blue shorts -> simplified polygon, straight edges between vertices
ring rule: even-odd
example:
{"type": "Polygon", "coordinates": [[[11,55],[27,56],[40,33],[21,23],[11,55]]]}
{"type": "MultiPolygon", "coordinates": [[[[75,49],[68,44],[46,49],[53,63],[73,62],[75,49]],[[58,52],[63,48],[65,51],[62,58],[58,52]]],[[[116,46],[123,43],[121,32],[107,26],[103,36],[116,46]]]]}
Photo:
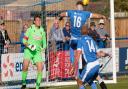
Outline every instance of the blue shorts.
{"type": "Polygon", "coordinates": [[[83,82],[84,83],[89,83],[91,86],[91,83],[95,80],[98,75],[100,67],[100,65],[95,65],[94,67],[90,68],[86,66],[85,67],[82,72],[79,76],[80,78],[83,82]]]}
{"type": "Polygon", "coordinates": [[[73,50],[77,50],[78,40],[71,40],[70,42],[70,46],[73,50]]]}
{"type": "Polygon", "coordinates": [[[76,50],[77,49],[78,41],[78,39],[79,41],[81,37],[79,37],[71,35],[70,46],[73,50],[76,50]]]}

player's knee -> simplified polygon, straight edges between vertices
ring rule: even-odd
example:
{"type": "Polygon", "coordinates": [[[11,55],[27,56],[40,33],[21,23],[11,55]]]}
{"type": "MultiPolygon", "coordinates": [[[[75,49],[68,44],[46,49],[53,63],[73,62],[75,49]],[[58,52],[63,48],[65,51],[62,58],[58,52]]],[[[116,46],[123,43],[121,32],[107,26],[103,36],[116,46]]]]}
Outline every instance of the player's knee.
{"type": "Polygon", "coordinates": [[[42,71],[43,67],[43,63],[40,62],[36,64],[37,66],[37,71],[40,72],[42,71]]]}
{"type": "Polygon", "coordinates": [[[76,79],[78,86],[82,86],[83,84],[83,82],[79,79],[78,78],[76,79]]]}
{"type": "Polygon", "coordinates": [[[23,66],[23,71],[28,71],[28,67],[27,66],[23,66]]]}
{"type": "Polygon", "coordinates": [[[27,71],[28,69],[28,64],[23,64],[23,71],[27,71]]]}
{"type": "Polygon", "coordinates": [[[28,70],[29,62],[28,60],[24,60],[23,65],[23,71],[27,71],[28,70]]]}

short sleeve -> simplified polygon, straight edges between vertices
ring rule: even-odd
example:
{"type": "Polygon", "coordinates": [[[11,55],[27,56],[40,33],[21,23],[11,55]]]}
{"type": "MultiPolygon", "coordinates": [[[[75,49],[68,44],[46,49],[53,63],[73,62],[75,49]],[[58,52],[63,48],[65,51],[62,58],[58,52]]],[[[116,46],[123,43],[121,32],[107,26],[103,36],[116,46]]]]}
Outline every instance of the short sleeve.
{"type": "Polygon", "coordinates": [[[92,14],[91,12],[87,11],[84,12],[84,13],[86,16],[86,18],[90,18],[92,14]]]}
{"type": "Polygon", "coordinates": [[[29,28],[28,28],[25,34],[25,36],[29,37],[31,31],[31,27],[29,28]]]}
{"type": "Polygon", "coordinates": [[[70,17],[71,17],[72,10],[67,10],[67,16],[70,17]]]}
{"type": "Polygon", "coordinates": [[[31,30],[31,28],[28,28],[23,38],[23,43],[26,43],[28,41],[31,30]]]}

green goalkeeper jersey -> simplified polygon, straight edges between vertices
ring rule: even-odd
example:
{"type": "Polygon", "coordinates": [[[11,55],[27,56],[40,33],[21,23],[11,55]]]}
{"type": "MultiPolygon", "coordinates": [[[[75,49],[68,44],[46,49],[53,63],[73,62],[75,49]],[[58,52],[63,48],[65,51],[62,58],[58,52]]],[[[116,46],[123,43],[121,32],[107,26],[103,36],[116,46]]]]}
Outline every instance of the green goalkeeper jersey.
{"type": "Polygon", "coordinates": [[[34,24],[29,27],[31,28],[28,28],[25,34],[23,41],[23,43],[32,44],[30,45],[35,45],[36,46],[36,50],[40,51],[45,48],[46,48],[46,35],[43,28],[41,26],[40,28],[36,27],[34,24]]]}

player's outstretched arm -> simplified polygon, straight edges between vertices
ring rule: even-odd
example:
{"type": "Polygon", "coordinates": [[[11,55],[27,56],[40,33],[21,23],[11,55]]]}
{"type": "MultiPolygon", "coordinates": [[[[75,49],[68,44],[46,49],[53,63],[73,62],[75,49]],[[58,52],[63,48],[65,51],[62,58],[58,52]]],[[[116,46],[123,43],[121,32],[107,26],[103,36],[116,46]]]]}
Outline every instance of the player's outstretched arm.
{"type": "Polygon", "coordinates": [[[27,48],[28,44],[28,37],[26,36],[25,35],[23,39],[23,43],[27,48]]]}
{"type": "Polygon", "coordinates": [[[77,69],[75,69],[78,65],[78,63],[80,56],[82,52],[81,50],[76,50],[75,56],[75,60],[73,64],[72,65],[72,70],[71,68],[70,74],[73,75],[76,70],[77,72],[77,69]]]}
{"type": "Polygon", "coordinates": [[[67,17],[67,12],[62,12],[59,16],[63,17],[67,17]]]}
{"type": "Polygon", "coordinates": [[[97,57],[100,57],[98,58],[103,57],[109,56],[111,55],[102,51],[98,51],[97,53],[97,57]]]}
{"type": "Polygon", "coordinates": [[[92,14],[91,18],[95,18],[106,19],[106,17],[104,15],[95,13],[92,13],[92,14]]]}
{"type": "Polygon", "coordinates": [[[64,18],[62,17],[67,17],[67,12],[62,12],[59,16],[59,20],[62,20],[64,18]]]}

